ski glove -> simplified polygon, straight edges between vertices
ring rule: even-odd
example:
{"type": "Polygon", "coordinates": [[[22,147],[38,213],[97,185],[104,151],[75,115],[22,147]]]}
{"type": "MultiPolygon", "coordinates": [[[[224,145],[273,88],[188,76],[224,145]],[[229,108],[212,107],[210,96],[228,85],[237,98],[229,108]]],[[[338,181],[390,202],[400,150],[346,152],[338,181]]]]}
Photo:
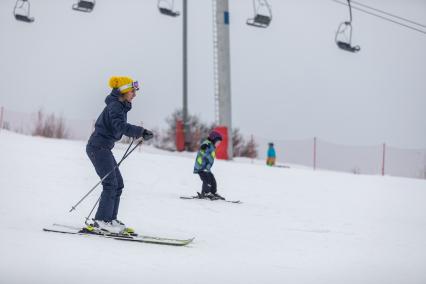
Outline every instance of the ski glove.
{"type": "Polygon", "coordinates": [[[145,129],[144,130],[142,134],[143,139],[147,141],[148,140],[152,139],[154,135],[152,131],[145,129]]]}

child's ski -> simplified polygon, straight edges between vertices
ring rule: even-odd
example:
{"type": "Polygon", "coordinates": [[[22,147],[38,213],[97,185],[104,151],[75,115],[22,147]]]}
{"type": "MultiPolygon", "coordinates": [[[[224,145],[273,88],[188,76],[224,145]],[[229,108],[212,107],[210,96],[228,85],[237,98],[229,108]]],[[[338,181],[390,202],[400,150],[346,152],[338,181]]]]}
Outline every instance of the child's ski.
{"type": "Polygon", "coordinates": [[[148,236],[140,235],[114,234],[110,233],[102,233],[86,230],[88,229],[58,224],[53,224],[54,227],[50,228],[43,228],[43,231],[50,232],[60,233],[64,234],[83,235],[96,236],[115,239],[118,240],[156,244],[178,246],[183,246],[187,245],[192,242],[195,238],[185,239],[176,239],[157,237],[148,236]]]}
{"type": "Polygon", "coordinates": [[[242,202],[238,200],[234,200],[218,199],[220,198],[216,199],[205,198],[201,198],[198,196],[180,196],[181,199],[198,199],[214,201],[222,201],[232,203],[239,204],[243,203],[242,202]]]}

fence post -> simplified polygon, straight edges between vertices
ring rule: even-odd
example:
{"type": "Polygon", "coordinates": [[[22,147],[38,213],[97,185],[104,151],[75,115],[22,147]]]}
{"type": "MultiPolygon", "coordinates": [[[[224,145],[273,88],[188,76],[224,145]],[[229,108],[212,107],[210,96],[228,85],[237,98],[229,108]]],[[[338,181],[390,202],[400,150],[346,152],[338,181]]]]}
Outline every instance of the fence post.
{"type": "Polygon", "coordinates": [[[1,106],[0,115],[0,130],[3,129],[3,120],[4,112],[4,108],[5,107],[1,106]]]}
{"type": "Polygon", "coordinates": [[[386,143],[383,143],[382,154],[382,166],[381,173],[383,177],[385,174],[385,161],[386,147],[386,143]]]}
{"type": "Polygon", "coordinates": [[[254,152],[250,154],[251,158],[251,164],[255,163],[254,162],[255,155],[254,154],[256,153],[254,153],[256,149],[254,141],[256,140],[254,140],[254,136],[252,133],[251,138],[251,142],[253,142],[253,148],[254,146],[253,151],[254,152]]]}
{"type": "MultiPolygon", "coordinates": [[[[140,143],[138,149],[139,152],[141,152],[141,149],[142,143],[140,143]]],[[[143,127],[143,121],[141,121],[140,126],[143,127]]]]}
{"type": "Polygon", "coordinates": [[[426,150],[424,153],[424,165],[423,174],[423,178],[426,179],[426,150]]]}
{"type": "Polygon", "coordinates": [[[317,137],[314,137],[313,153],[313,170],[316,170],[316,166],[317,152],[317,137]]]}

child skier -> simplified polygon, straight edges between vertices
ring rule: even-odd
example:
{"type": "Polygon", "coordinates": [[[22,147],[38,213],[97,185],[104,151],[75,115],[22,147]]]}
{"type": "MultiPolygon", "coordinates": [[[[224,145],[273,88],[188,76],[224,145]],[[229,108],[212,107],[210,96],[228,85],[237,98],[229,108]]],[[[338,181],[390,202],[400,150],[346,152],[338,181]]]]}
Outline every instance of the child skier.
{"type": "Polygon", "coordinates": [[[274,144],[272,142],[267,145],[269,145],[267,153],[267,159],[266,164],[269,166],[275,166],[276,158],[276,153],[274,148],[274,144]]]}
{"type": "Polygon", "coordinates": [[[194,174],[198,174],[203,183],[201,193],[198,192],[199,198],[220,199],[225,199],[217,193],[217,186],[215,178],[212,172],[211,173],[211,168],[213,165],[216,154],[216,149],[222,140],[221,134],[215,131],[213,131],[209,134],[208,138],[203,141],[200,146],[200,150],[198,151],[195,163],[194,170],[194,174]]]}
{"type": "MultiPolygon", "coordinates": [[[[112,89],[111,93],[105,99],[106,106],[98,118],[95,124],[95,129],[88,141],[86,148],[86,152],[92,163],[95,168],[97,174],[101,179],[117,165],[117,163],[111,151],[114,146],[115,142],[121,139],[123,135],[137,139],[141,137],[145,140],[149,140],[153,137],[153,133],[147,129],[127,123],[127,113],[132,109],[132,101],[139,89],[138,82],[128,77],[112,77],[109,81],[109,85],[112,89]]],[[[119,221],[117,217],[121,194],[124,187],[123,180],[118,166],[111,174],[102,181],[103,189],[100,199],[99,205],[93,223],[86,229],[105,231],[112,233],[133,233],[132,229],[126,227],[123,222],[119,221]]]]}

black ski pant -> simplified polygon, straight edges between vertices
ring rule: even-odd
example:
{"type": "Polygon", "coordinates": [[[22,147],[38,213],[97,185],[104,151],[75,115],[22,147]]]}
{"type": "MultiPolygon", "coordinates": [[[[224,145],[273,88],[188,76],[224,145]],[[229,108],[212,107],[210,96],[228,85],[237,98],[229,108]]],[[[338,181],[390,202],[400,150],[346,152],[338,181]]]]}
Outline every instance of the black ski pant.
{"type": "Polygon", "coordinates": [[[198,173],[203,183],[202,188],[202,194],[210,193],[215,194],[217,191],[217,186],[215,178],[213,174],[214,173],[203,171],[202,171],[198,173]]]}
{"type": "MultiPolygon", "coordinates": [[[[111,221],[117,219],[117,217],[122,189],[124,188],[123,179],[118,167],[102,182],[103,188],[99,204],[95,217],[96,220],[111,221]]],[[[95,168],[97,174],[101,179],[117,165],[116,161],[110,149],[101,147],[99,147],[88,144],[86,148],[86,152],[92,163],[95,168]]]]}

